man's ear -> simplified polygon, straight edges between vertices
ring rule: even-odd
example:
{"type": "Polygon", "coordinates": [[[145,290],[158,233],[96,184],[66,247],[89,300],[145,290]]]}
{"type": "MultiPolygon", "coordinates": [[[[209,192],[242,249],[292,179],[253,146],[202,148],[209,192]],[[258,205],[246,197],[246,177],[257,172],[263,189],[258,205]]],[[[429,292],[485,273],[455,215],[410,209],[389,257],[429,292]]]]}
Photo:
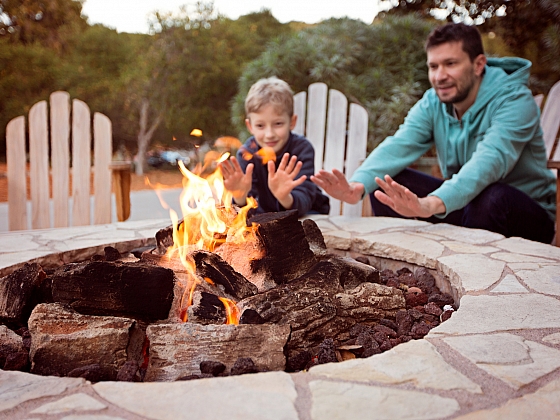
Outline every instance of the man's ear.
{"type": "Polygon", "coordinates": [[[295,128],[297,121],[297,115],[294,114],[291,118],[290,126],[290,130],[293,130],[295,128]]]}
{"type": "Polygon", "coordinates": [[[247,118],[246,120],[245,118],[245,123],[248,130],[252,135],[253,133],[252,126],[249,118],[247,118]]]}
{"type": "Polygon", "coordinates": [[[475,58],[474,62],[475,72],[477,76],[481,76],[487,63],[487,59],[485,55],[484,54],[480,54],[475,58]]]}

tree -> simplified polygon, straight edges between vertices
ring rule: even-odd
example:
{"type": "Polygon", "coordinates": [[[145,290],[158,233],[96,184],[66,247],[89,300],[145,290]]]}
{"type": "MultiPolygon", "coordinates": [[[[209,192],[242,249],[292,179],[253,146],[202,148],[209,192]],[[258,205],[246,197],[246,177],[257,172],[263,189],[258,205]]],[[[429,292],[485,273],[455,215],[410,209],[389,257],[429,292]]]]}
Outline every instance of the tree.
{"type": "Polygon", "coordinates": [[[370,25],[351,19],[331,19],[288,36],[284,36],[272,42],[261,56],[247,65],[239,81],[239,91],[232,106],[232,116],[241,137],[247,136],[244,126],[244,100],[250,86],[260,78],[275,76],[287,81],[295,92],[306,90],[309,84],[315,82],[326,82],[330,87],[342,91],[351,101],[359,103],[368,109],[370,120],[370,134],[368,149],[372,149],[389,134],[393,133],[403,120],[409,108],[429,86],[422,42],[435,24],[412,15],[406,16],[389,16],[370,25]]]}
{"type": "Polygon", "coordinates": [[[78,31],[83,30],[87,27],[87,23],[81,16],[82,4],[83,0],[0,0],[0,22],[0,37],[7,38],[10,42],[28,45],[37,42],[44,46],[60,51],[65,47],[68,37],[78,31]]]}
{"type": "Polygon", "coordinates": [[[558,61],[560,38],[560,0],[526,0],[522,1],[506,0],[405,0],[399,1],[391,0],[393,7],[387,14],[398,14],[419,13],[424,16],[432,16],[450,21],[479,25],[481,32],[486,33],[493,32],[499,36],[512,54],[529,59],[533,62],[531,85],[535,93],[547,91],[560,76],[558,61]]]}
{"type": "MultiPolygon", "coordinates": [[[[194,11],[184,8],[179,16],[156,13],[152,20],[154,39],[145,68],[145,83],[137,89],[144,96],[136,101],[141,105],[146,121],[162,121],[163,136],[176,138],[181,143],[193,144],[195,140],[189,135],[193,128],[202,129],[205,140],[233,133],[229,110],[230,104],[237,91],[237,81],[245,63],[256,57],[264,50],[269,39],[281,33],[290,32],[289,26],[279,22],[266,10],[241,17],[237,20],[228,19],[214,12],[212,3],[198,2],[194,11]]],[[[146,136],[139,136],[139,161],[144,161],[144,144],[147,149],[155,130],[150,131],[148,122],[145,127],[146,136]]]]}

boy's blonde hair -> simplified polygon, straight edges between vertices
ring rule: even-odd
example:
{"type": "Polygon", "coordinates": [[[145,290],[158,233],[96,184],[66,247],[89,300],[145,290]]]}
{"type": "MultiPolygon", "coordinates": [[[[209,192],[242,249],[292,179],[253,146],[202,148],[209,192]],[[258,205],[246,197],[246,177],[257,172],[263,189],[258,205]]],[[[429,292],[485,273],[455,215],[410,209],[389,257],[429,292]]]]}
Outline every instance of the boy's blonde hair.
{"type": "Polygon", "coordinates": [[[265,105],[271,104],[274,108],[276,112],[281,113],[286,112],[291,119],[294,111],[293,100],[293,92],[288,83],[275,77],[271,77],[258,80],[255,84],[252,85],[247,95],[245,102],[245,111],[247,116],[251,113],[259,112],[265,105]]]}

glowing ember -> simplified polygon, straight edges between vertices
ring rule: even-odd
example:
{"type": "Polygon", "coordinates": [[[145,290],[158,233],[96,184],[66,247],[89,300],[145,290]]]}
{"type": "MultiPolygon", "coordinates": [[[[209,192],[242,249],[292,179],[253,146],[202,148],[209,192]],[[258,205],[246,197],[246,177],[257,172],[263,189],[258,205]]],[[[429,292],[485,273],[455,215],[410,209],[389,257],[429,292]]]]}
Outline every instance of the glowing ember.
{"type": "MultiPolygon", "coordinates": [[[[216,170],[204,178],[189,171],[180,160],[178,164],[184,178],[183,183],[184,187],[180,197],[180,203],[183,220],[179,223],[179,217],[174,210],[170,209],[173,228],[173,246],[169,248],[166,257],[170,259],[178,257],[189,274],[187,284],[183,285],[185,291],[182,298],[180,316],[183,321],[187,322],[187,309],[192,304],[193,294],[197,284],[201,281],[196,275],[196,266],[190,255],[195,250],[212,251],[224,242],[242,243],[254,234],[254,227],[247,227],[246,219],[249,209],[258,207],[255,199],[249,197],[246,206],[240,209],[232,207],[232,195],[224,187],[221,171],[216,170]]],[[[224,304],[227,315],[227,323],[238,324],[239,314],[235,302],[224,298],[219,298],[224,304]]],[[[217,163],[224,161],[229,157],[229,153],[225,153],[217,159],[217,163]]],[[[206,283],[213,284],[213,279],[205,278],[206,283]]]]}
{"type": "MultiPolygon", "coordinates": [[[[273,160],[271,161],[276,161],[276,154],[272,148],[268,147],[264,147],[260,149],[255,153],[255,154],[261,158],[263,164],[267,164],[268,161],[273,160]]],[[[253,156],[251,153],[246,150],[242,150],[242,155],[243,159],[248,160],[250,160],[253,156]]]]}

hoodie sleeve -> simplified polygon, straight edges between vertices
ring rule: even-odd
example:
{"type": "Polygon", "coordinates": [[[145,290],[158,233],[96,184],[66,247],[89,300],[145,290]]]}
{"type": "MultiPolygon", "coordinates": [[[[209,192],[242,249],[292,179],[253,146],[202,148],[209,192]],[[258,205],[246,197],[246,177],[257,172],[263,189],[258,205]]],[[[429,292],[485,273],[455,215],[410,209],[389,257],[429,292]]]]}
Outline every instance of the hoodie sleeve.
{"type": "Polygon", "coordinates": [[[386,174],[394,176],[413,163],[431,148],[432,143],[433,121],[430,110],[430,104],[426,93],[423,98],[412,107],[404,121],[394,135],[388,137],[372,151],[361,166],[352,175],[350,182],[362,183],[365,188],[365,194],[369,194],[378,188],[375,177],[383,178],[386,174]]]}

